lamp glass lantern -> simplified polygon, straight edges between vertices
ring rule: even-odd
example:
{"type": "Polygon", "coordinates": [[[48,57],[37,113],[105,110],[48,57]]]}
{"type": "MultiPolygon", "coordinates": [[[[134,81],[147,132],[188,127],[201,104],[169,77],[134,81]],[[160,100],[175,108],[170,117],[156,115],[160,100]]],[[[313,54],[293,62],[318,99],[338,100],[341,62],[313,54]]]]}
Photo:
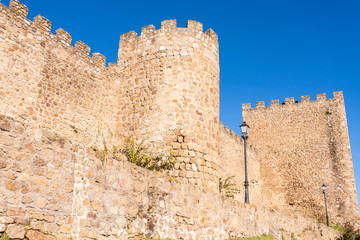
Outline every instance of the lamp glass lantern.
{"type": "Polygon", "coordinates": [[[242,134],[246,136],[248,133],[250,127],[245,123],[247,122],[243,122],[242,126],[241,124],[240,126],[242,134]]]}
{"type": "Polygon", "coordinates": [[[326,189],[326,185],[324,183],[322,186],[322,190],[325,192],[326,189]]]}

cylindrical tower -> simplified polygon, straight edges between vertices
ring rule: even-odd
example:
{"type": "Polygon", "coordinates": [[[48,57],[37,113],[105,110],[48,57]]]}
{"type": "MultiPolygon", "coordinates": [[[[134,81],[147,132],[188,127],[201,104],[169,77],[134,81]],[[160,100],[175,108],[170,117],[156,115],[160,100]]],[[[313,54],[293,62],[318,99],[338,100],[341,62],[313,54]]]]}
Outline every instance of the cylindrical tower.
{"type": "Polygon", "coordinates": [[[124,86],[126,93],[126,98],[121,104],[121,110],[125,113],[123,119],[120,119],[118,133],[125,135],[132,135],[138,139],[144,140],[159,148],[167,149],[176,157],[177,163],[174,170],[170,171],[170,175],[181,178],[189,182],[212,189],[217,189],[218,173],[219,114],[219,60],[217,35],[210,29],[204,33],[201,23],[189,20],[186,28],[177,28],[175,20],[162,21],[160,29],[156,30],[152,25],[143,28],[139,37],[134,31],[121,35],[118,57],[118,64],[124,75],[124,86]]]}

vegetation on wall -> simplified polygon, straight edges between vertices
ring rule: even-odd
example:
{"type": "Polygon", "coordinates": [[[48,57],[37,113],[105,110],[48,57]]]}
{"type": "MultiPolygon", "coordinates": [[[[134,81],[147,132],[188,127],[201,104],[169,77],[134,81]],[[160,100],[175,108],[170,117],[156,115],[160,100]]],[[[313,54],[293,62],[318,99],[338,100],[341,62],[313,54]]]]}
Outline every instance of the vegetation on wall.
{"type": "Polygon", "coordinates": [[[255,237],[239,238],[231,238],[227,240],[275,240],[277,239],[270,235],[263,235],[261,236],[255,237]]]}
{"type": "Polygon", "coordinates": [[[343,229],[343,235],[336,240],[360,240],[360,230],[355,230],[352,224],[348,223],[346,223],[343,229]]]}
{"type": "Polygon", "coordinates": [[[106,157],[109,154],[114,155],[112,156],[118,157],[121,155],[125,156],[126,160],[139,166],[147,169],[156,171],[163,170],[169,170],[173,168],[176,161],[174,157],[170,155],[167,155],[163,153],[159,153],[159,151],[154,149],[150,150],[150,149],[144,146],[143,142],[136,144],[134,140],[129,136],[126,140],[125,146],[119,150],[114,146],[110,149],[106,146],[106,143],[104,143],[104,149],[101,149],[94,145],[90,146],[91,149],[96,152],[103,163],[105,163],[106,157]]]}
{"type": "Polygon", "coordinates": [[[174,157],[160,153],[156,152],[154,153],[147,148],[143,146],[143,142],[137,145],[132,138],[127,138],[125,148],[121,151],[126,157],[128,161],[137,165],[138,166],[152,170],[158,171],[163,169],[168,170],[172,169],[175,163],[174,157]]]}
{"type": "Polygon", "coordinates": [[[233,183],[232,182],[232,178],[233,180],[234,176],[231,176],[224,179],[220,178],[219,179],[219,193],[225,193],[226,198],[227,197],[234,198],[234,195],[240,192],[241,191],[234,186],[237,186],[233,183]]]}
{"type": "Polygon", "coordinates": [[[5,231],[1,236],[0,240],[10,240],[10,239],[5,231]]]}

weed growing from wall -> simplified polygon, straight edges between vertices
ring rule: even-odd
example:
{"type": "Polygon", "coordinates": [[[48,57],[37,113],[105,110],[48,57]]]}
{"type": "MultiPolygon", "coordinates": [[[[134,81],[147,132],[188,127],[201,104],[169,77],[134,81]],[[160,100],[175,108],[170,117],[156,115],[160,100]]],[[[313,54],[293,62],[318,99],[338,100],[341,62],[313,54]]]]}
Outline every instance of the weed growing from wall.
{"type": "Polygon", "coordinates": [[[229,176],[231,177],[227,177],[224,181],[220,176],[219,181],[219,193],[225,193],[226,198],[227,197],[234,198],[234,194],[236,194],[240,192],[240,190],[234,187],[237,185],[231,182],[232,180],[235,176],[229,176]]]}
{"type": "MultiPolygon", "coordinates": [[[[333,223],[334,222],[330,222],[330,227],[344,234],[345,232],[344,226],[343,228],[341,225],[333,223]]],[[[326,225],[328,224],[324,221],[323,220],[322,224],[326,225]]]]}
{"type": "Polygon", "coordinates": [[[0,240],[10,240],[10,239],[5,231],[1,236],[0,240]]]}
{"type": "Polygon", "coordinates": [[[350,223],[346,223],[343,230],[343,235],[339,238],[336,239],[338,240],[360,240],[360,230],[355,230],[352,224],[350,223]]]}
{"type": "Polygon", "coordinates": [[[121,151],[126,157],[128,161],[137,165],[138,166],[152,170],[158,171],[163,169],[168,170],[172,169],[175,163],[175,159],[171,156],[168,156],[162,153],[153,153],[143,146],[143,142],[137,145],[132,138],[127,138],[125,148],[121,151]]]}

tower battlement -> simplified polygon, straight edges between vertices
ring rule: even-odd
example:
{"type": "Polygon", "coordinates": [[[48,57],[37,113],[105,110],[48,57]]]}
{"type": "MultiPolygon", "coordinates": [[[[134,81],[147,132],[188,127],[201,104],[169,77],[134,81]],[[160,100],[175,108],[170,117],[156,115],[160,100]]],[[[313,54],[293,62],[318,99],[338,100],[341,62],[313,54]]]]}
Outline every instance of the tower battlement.
{"type": "Polygon", "coordinates": [[[164,20],[161,24],[161,28],[156,30],[153,25],[149,25],[142,28],[140,36],[134,31],[131,31],[120,36],[118,56],[118,66],[125,67],[135,64],[139,61],[147,61],[151,57],[173,57],[175,53],[183,57],[189,57],[195,52],[200,50],[205,51],[204,57],[209,58],[218,58],[218,38],[216,33],[211,28],[204,32],[203,31],[202,23],[192,20],[188,20],[186,28],[177,28],[177,20],[164,20]]]}
{"type": "Polygon", "coordinates": [[[199,22],[191,20],[187,21],[187,28],[177,28],[177,20],[165,20],[161,22],[161,28],[156,30],[154,25],[149,25],[141,28],[141,33],[139,37],[135,31],[131,31],[120,36],[120,48],[122,45],[131,44],[136,45],[139,41],[143,41],[152,40],[154,36],[155,36],[161,33],[166,34],[166,33],[183,34],[199,38],[204,34],[209,36],[209,41],[213,41],[217,45],[218,38],[217,34],[211,29],[209,29],[203,32],[203,24],[199,22]]]}

